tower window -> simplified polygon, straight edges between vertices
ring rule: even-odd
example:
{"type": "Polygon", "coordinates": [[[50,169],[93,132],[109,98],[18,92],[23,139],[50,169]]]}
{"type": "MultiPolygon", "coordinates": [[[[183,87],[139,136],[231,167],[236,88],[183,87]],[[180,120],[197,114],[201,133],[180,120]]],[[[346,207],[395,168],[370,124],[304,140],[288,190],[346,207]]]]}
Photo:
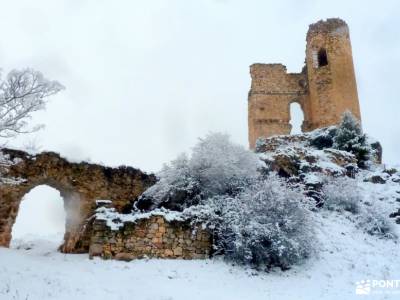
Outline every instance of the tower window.
{"type": "Polygon", "coordinates": [[[321,48],[318,52],[318,67],[322,67],[328,65],[328,61],[327,54],[326,50],[323,48],[321,48]]]}

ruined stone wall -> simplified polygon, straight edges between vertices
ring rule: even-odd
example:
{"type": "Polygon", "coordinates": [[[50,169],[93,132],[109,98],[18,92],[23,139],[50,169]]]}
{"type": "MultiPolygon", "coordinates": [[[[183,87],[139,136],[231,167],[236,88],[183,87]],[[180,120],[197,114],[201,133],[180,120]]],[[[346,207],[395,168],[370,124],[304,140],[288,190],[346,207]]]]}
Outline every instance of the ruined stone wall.
{"type": "Polygon", "coordinates": [[[117,218],[125,216],[136,216],[130,212],[132,205],[143,191],[156,182],[155,176],[146,174],[136,169],[128,167],[110,168],[99,165],[86,163],[72,163],[55,153],[47,152],[36,155],[31,155],[26,152],[8,149],[0,149],[0,246],[8,247],[11,239],[11,231],[17,215],[20,203],[24,195],[36,186],[45,184],[58,190],[63,198],[66,211],[66,230],[63,245],[59,248],[64,253],[84,253],[89,252],[91,256],[100,256],[104,258],[129,259],[146,257],[196,259],[209,257],[212,246],[212,239],[209,233],[197,226],[191,226],[189,221],[166,221],[163,216],[156,215],[130,222],[125,222],[116,230],[112,230],[104,219],[98,218],[97,209],[104,205],[111,209],[117,218]],[[97,199],[108,199],[101,201],[97,199]]]}
{"type": "Polygon", "coordinates": [[[351,45],[348,26],[345,22],[339,19],[329,19],[326,21],[320,21],[311,25],[307,34],[306,60],[307,66],[307,72],[309,87],[311,115],[311,122],[307,130],[311,130],[332,125],[339,123],[342,115],[344,111],[350,110],[354,116],[361,120],[355,75],[353,62],[351,45]],[[326,50],[328,64],[324,66],[319,66],[318,61],[318,52],[322,49],[326,50]]]}
{"type": "Polygon", "coordinates": [[[88,231],[87,220],[94,214],[96,207],[96,199],[110,199],[114,208],[121,212],[130,208],[139,195],[156,181],[155,176],[144,173],[137,169],[127,167],[111,168],[85,162],[79,163],[72,163],[55,153],[47,152],[36,155],[31,155],[26,152],[2,148],[0,152],[0,187],[0,246],[9,246],[12,228],[18,213],[20,203],[24,195],[36,186],[47,185],[58,190],[63,198],[66,212],[66,226],[64,242],[60,250],[67,253],[74,253],[87,252],[89,247],[90,235],[88,231]]]}
{"type": "Polygon", "coordinates": [[[187,222],[173,221],[168,222],[161,216],[151,216],[150,218],[138,220],[136,223],[130,222],[126,222],[122,227],[117,230],[112,230],[106,224],[106,220],[95,220],[92,226],[92,235],[90,249],[89,253],[91,257],[98,256],[105,258],[112,258],[124,260],[131,260],[137,258],[149,257],[164,258],[201,259],[210,257],[212,246],[212,240],[210,234],[199,227],[192,227],[187,222]]]}
{"type": "Polygon", "coordinates": [[[349,110],[361,121],[349,33],[346,23],[339,19],[329,19],[311,25],[307,34],[306,59],[306,65],[301,73],[287,73],[284,64],[253,64],[250,68],[250,72],[252,81],[248,99],[248,113],[249,141],[250,147],[254,150],[256,141],[260,137],[269,137],[275,135],[290,134],[291,129],[290,120],[290,103],[295,102],[300,104],[304,114],[303,131],[308,131],[318,128],[338,124],[344,111],[349,110]],[[320,63],[319,52],[324,52],[327,64],[320,63]]]}
{"type": "Polygon", "coordinates": [[[276,134],[290,134],[291,129],[290,120],[290,103],[297,102],[303,107],[306,100],[306,75],[303,73],[287,73],[286,67],[281,64],[253,64],[250,68],[252,83],[249,95],[248,109],[249,143],[253,149],[257,138],[264,136],[270,136],[276,134]]]}

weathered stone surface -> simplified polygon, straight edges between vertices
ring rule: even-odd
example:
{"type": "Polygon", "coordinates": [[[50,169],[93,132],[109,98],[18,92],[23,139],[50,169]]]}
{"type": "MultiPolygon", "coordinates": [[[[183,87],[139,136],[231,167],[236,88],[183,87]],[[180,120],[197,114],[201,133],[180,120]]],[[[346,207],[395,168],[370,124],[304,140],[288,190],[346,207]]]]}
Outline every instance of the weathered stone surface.
{"type": "Polygon", "coordinates": [[[378,175],[374,175],[372,176],[366,180],[369,181],[375,184],[385,184],[386,182],[386,181],[382,176],[378,175]]]}
{"type": "Polygon", "coordinates": [[[93,220],[93,231],[90,248],[92,251],[90,252],[91,256],[100,256],[104,258],[113,258],[123,260],[129,260],[146,257],[196,259],[204,259],[210,256],[212,248],[212,238],[210,234],[199,226],[191,226],[188,222],[180,221],[174,221],[168,222],[161,216],[153,216],[146,219],[137,220],[137,223],[126,223],[121,229],[113,231],[109,228],[104,220],[93,220]],[[100,235],[106,237],[102,241],[101,252],[98,246],[98,240],[95,238],[100,235]],[[156,229],[154,225],[159,225],[156,229]]]}
{"type": "Polygon", "coordinates": [[[112,206],[121,212],[131,205],[144,190],[156,182],[155,176],[144,173],[137,169],[126,167],[112,168],[84,162],[80,163],[72,163],[55,153],[47,152],[35,155],[30,155],[26,152],[2,148],[0,157],[7,158],[0,165],[0,246],[9,246],[11,238],[11,230],[16,218],[21,200],[30,190],[39,185],[47,185],[58,190],[63,198],[66,212],[66,228],[64,242],[60,249],[64,252],[73,253],[88,252],[91,232],[91,228],[87,223],[87,219],[92,216],[96,207],[95,199],[107,199],[112,201],[112,206]]]}
{"type": "Polygon", "coordinates": [[[285,177],[297,176],[299,175],[300,163],[299,157],[295,156],[296,155],[277,154],[274,158],[274,160],[272,160],[270,165],[272,170],[276,171],[280,176],[285,177]]]}
{"type": "Polygon", "coordinates": [[[103,245],[101,244],[94,243],[90,245],[89,250],[89,257],[91,258],[97,256],[101,256],[101,255],[103,251],[103,245]]]}
{"type": "Polygon", "coordinates": [[[256,148],[256,152],[265,154],[260,156],[267,165],[269,170],[276,171],[281,177],[292,177],[301,176],[308,173],[316,172],[331,175],[344,175],[353,176],[358,170],[356,157],[350,153],[330,148],[320,149],[310,146],[313,136],[307,133],[305,134],[278,136],[268,138],[260,139],[256,148]]]}
{"type": "Polygon", "coordinates": [[[376,162],[376,163],[381,164],[382,162],[382,160],[383,150],[381,145],[380,142],[376,141],[372,143],[371,142],[371,147],[374,151],[374,158],[376,162]]]}
{"type": "Polygon", "coordinates": [[[286,67],[281,64],[253,64],[250,68],[252,81],[248,99],[248,119],[250,148],[254,149],[256,141],[259,137],[269,137],[275,135],[285,135],[291,133],[290,116],[290,104],[294,102],[299,103],[304,113],[303,131],[310,131],[317,128],[338,124],[344,111],[349,110],[360,120],[361,119],[348,26],[345,22],[339,19],[329,19],[310,25],[307,35],[306,54],[305,66],[301,73],[287,73],[286,67]]]}
{"type": "Polygon", "coordinates": [[[126,261],[127,262],[131,261],[136,258],[135,257],[133,254],[129,253],[121,252],[122,253],[117,253],[114,257],[114,259],[122,261],[126,261]]]}

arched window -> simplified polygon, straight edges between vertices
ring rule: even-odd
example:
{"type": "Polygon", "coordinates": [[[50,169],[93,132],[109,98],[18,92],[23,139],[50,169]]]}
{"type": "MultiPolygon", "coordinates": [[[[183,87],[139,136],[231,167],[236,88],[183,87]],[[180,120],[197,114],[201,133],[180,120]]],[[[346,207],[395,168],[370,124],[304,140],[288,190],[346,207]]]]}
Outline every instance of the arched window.
{"type": "Polygon", "coordinates": [[[321,48],[318,52],[318,67],[322,67],[328,65],[328,59],[326,50],[323,48],[321,48]]]}
{"type": "Polygon", "coordinates": [[[298,134],[302,132],[302,128],[301,127],[303,123],[304,119],[304,114],[300,104],[296,103],[297,102],[292,102],[290,105],[290,124],[292,125],[291,134],[298,134]]]}

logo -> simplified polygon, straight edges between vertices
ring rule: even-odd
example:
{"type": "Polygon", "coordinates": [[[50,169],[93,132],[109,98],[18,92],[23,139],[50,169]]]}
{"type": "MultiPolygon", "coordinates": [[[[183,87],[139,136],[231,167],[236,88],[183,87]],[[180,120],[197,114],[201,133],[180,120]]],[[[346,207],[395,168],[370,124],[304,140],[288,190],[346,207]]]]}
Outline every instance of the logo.
{"type": "Polygon", "coordinates": [[[400,280],[361,280],[356,282],[356,286],[355,291],[356,295],[360,295],[383,294],[400,294],[400,280]]]}
{"type": "Polygon", "coordinates": [[[358,282],[356,282],[356,294],[359,295],[369,295],[371,291],[371,285],[370,280],[362,280],[358,282]]]}

